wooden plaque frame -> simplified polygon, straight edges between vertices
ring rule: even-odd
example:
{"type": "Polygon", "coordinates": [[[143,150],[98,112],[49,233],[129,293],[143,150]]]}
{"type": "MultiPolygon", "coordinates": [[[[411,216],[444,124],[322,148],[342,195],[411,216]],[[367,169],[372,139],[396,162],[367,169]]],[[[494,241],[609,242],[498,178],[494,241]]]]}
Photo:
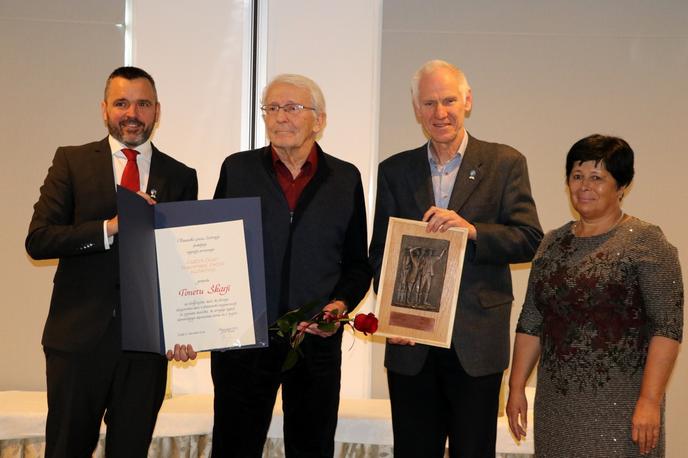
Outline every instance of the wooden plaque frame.
{"type": "Polygon", "coordinates": [[[445,232],[426,233],[427,223],[392,217],[389,221],[375,311],[379,321],[379,328],[375,335],[408,338],[416,342],[446,348],[450,347],[465,252],[469,230],[462,228],[451,228],[445,232]]]}

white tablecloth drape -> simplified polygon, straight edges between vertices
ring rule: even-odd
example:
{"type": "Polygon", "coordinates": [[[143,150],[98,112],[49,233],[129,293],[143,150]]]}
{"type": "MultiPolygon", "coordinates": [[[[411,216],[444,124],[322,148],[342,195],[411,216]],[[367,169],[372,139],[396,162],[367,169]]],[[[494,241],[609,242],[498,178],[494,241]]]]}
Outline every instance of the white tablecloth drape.
{"type": "MultiPolygon", "coordinates": [[[[148,458],[192,458],[210,456],[213,410],[212,395],[185,395],[166,399],[160,412],[148,458]]],[[[377,399],[347,399],[340,402],[335,456],[339,458],[373,458],[394,456],[389,401],[377,399]]],[[[47,410],[46,396],[44,392],[0,391],[0,458],[30,458],[43,456],[45,421],[47,410]]],[[[500,417],[498,423],[497,458],[527,457],[533,453],[532,430],[524,443],[516,444],[509,433],[505,417],[500,417]]],[[[281,404],[278,400],[275,408],[263,457],[268,458],[284,457],[281,404]]],[[[101,439],[94,457],[103,457],[103,441],[105,429],[104,424],[101,429],[101,439]]],[[[530,429],[533,421],[531,413],[528,424],[530,429]]],[[[528,394],[532,405],[532,389],[528,394]]]]}

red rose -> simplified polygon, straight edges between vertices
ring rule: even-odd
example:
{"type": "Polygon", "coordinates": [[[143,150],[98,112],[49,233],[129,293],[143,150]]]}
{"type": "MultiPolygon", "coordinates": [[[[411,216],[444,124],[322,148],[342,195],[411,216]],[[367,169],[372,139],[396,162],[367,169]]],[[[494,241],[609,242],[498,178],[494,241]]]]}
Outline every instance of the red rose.
{"type": "Polygon", "coordinates": [[[366,334],[373,334],[377,331],[378,327],[378,320],[372,312],[367,314],[360,314],[356,315],[353,325],[355,329],[366,334]]]}
{"type": "Polygon", "coordinates": [[[312,309],[318,306],[319,302],[312,302],[301,308],[293,310],[280,317],[270,329],[278,335],[288,341],[290,348],[282,367],[283,371],[289,370],[296,364],[303,353],[300,347],[308,328],[312,325],[323,331],[334,332],[339,325],[350,325],[356,331],[362,332],[367,335],[375,333],[378,328],[378,321],[373,313],[365,314],[358,314],[355,318],[351,318],[348,313],[340,314],[336,309],[329,311],[320,311],[309,319],[308,317],[312,309]],[[306,322],[308,326],[299,328],[300,322],[306,322]]]}

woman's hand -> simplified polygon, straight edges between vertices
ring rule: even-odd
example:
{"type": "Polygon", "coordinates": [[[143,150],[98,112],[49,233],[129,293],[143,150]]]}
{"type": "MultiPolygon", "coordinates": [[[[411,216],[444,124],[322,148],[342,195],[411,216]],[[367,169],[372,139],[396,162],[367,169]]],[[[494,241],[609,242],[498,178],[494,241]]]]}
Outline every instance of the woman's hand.
{"type": "Polygon", "coordinates": [[[638,445],[641,454],[646,454],[656,447],[659,441],[660,431],[661,401],[664,397],[666,386],[679,350],[679,342],[663,336],[653,336],[650,341],[639,395],[632,418],[632,441],[638,445]]]}
{"type": "Polygon", "coordinates": [[[638,445],[641,454],[647,454],[657,446],[660,435],[660,406],[658,402],[640,396],[636,404],[632,419],[632,441],[638,445]]]}
{"type": "Polygon", "coordinates": [[[527,416],[528,404],[525,392],[525,388],[522,389],[510,390],[506,408],[506,413],[508,418],[510,430],[518,442],[526,437],[527,427],[527,416]]]}

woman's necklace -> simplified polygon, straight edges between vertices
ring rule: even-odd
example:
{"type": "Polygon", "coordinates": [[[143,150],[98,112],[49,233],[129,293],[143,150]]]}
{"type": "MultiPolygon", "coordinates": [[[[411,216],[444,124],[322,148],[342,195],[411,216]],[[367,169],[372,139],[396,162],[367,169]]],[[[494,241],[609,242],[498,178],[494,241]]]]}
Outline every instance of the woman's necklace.
{"type": "MultiPolygon", "coordinates": [[[[608,228],[603,231],[593,234],[587,235],[590,236],[601,235],[601,234],[609,232],[617,226],[622,222],[626,215],[622,210],[619,218],[608,228]]],[[[583,226],[580,219],[574,222],[572,226],[573,234],[577,236],[581,236],[580,232],[582,231],[583,226]]]]}

